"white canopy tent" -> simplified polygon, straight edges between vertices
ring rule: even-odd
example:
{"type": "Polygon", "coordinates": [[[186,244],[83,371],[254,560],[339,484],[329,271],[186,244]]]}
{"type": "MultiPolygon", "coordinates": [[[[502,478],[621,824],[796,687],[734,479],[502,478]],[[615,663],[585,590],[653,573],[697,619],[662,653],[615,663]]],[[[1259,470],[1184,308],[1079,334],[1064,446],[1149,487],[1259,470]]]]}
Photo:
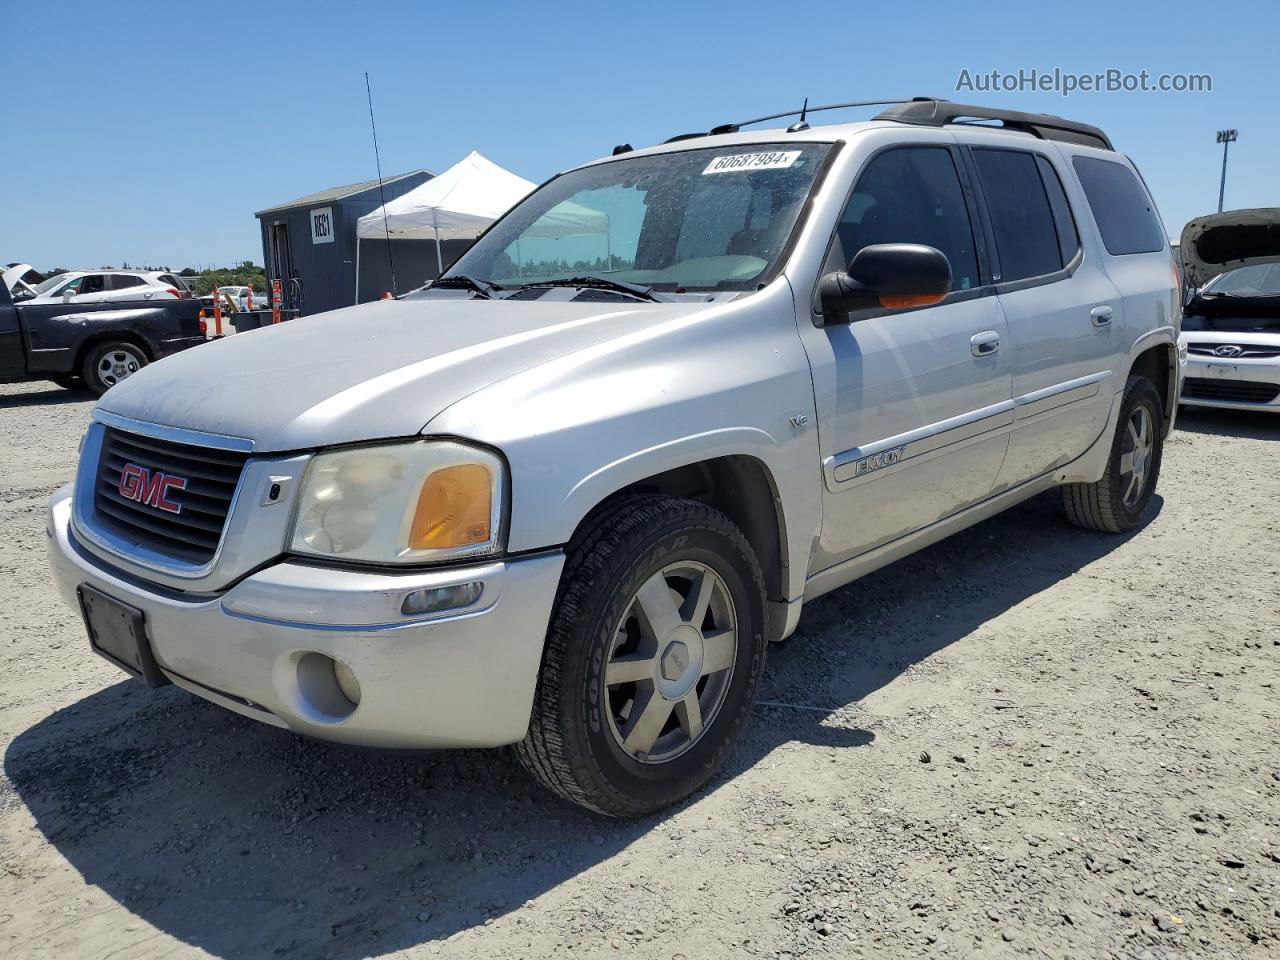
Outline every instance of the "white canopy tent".
{"type": "MultiPolygon", "coordinates": [[[[360,240],[374,238],[435,240],[438,271],[444,272],[440,243],[445,240],[474,238],[534,189],[535,184],[495,164],[474,150],[464,159],[424,184],[358,219],[356,233],[356,299],[358,303],[360,240]]],[[[604,213],[565,201],[549,211],[524,235],[531,237],[555,237],[597,235],[609,236],[609,221],[604,213]]]]}

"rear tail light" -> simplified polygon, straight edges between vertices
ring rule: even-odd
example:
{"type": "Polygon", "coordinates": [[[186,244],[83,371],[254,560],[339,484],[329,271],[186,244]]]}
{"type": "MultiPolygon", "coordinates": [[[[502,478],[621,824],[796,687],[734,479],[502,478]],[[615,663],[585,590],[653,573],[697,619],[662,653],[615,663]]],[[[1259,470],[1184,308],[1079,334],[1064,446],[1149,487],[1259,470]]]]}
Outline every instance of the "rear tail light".
{"type": "Polygon", "coordinates": [[[181,299],[190,296],[190,294],[182,292],[175,288],[167,287],[166,291],[175,298],[181,299]]]}
{"type": "Polygon", "coordinates": [[[198,323],[201,334],[207,335],[207,322],[204,308],[201,308],[198,314],[198,323]]]}

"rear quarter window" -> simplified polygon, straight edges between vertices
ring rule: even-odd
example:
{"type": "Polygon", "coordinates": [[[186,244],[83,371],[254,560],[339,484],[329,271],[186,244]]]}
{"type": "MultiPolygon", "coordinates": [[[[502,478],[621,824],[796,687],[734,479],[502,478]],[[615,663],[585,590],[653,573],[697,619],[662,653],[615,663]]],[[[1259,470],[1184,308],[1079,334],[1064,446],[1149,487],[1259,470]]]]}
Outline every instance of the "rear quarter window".
{"type": "Polygon", "coordinates": [[[1131,170],[1123,164],[1095,158],[1078,156],[1073,158],[1073,166],[1081,183],[1108,253],[1112,255],[1124,255],[1155,252],[1164,249],[1167,243],[1148,195],[1131,170]]]}

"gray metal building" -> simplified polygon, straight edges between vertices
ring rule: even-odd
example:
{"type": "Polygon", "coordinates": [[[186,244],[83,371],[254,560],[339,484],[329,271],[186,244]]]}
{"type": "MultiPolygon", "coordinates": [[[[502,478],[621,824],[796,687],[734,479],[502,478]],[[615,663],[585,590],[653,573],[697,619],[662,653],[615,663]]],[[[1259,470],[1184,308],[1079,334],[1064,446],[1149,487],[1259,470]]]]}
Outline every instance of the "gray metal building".
{"type": "MultiPolygon", "coordinates": [[[[260,223],[267,282],[280,278],[285,307],[309,315],[356,303],[356,220],[380,206],[383,199],[391,201],[432,178],[430,171],[419,170],[383,178],[381,193],[376,180],[327,189],[255,213],[260,223]]],[[[392,245],[398,291],[408,290],[436,276],[435,246],[429,242],[399,242],[392,245]]],[[[375,300],[391,286],[386,243],[364,240],[360,253],[360,302],[375,300]]],[[[451,261],[449,242],[443,250],[445,262],[451,261]]]]}

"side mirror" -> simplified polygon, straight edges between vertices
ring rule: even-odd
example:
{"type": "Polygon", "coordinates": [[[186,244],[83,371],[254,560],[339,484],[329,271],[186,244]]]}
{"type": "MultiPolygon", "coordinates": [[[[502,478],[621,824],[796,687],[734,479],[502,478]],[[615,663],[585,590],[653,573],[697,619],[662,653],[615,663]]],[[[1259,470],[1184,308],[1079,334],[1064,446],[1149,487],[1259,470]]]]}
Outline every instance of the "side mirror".
{"type": "Polygon", "coordinates": [[[921,244],[891,243],[866,246],[854,256],[847,271],[827,274],[819,282],[819,292],[823,313],[823,326],[850,322],[849,311],[871,308],[900,309],[933,305],[943,300],[951,288],[952,274],[946,255],[935,248],[921,244]]]}
{"type": "Polygon", "coordinates": [[[63,289],[61,292],[61,296],[64,301],[69,301],[76,293],[75,289],[69,287],[63,289]]]}

